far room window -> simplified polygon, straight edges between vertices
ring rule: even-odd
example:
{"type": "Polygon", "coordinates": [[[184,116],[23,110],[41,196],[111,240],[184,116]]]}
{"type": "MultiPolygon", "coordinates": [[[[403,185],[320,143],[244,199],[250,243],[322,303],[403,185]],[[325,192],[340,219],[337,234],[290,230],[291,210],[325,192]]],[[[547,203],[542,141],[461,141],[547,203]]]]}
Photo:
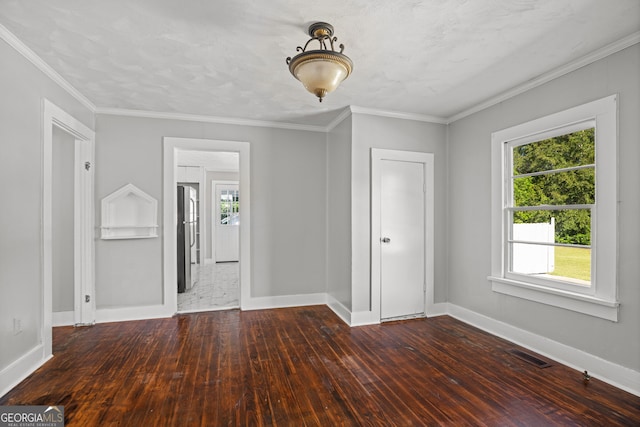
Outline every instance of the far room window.
{"type": "Polygon", "coordinates": [[[239,190],[225,189],[220,190],[220,225],[239,225],[239,190]]]}
{"type": "Polygon", "coordinates": [[[492,135],[493,178],[492,183],[492,282],[494,291],[617,321],[617,289],[616,282],[617,244],[616,227],[617,205],[616,181],[617,141],[616,96],[606,98],[497,132],[492,135]]]}

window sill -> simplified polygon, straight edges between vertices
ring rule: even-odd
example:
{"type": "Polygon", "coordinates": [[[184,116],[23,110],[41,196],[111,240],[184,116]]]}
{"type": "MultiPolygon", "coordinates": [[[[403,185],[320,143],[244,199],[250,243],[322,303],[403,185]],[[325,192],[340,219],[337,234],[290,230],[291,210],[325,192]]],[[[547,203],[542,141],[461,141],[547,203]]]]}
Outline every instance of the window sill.
{"type": "Polygon", "coordinates": [[[570,310],[589,315],[617,322],[619,302],[557,289],[532,284],[520,281],[493,276],[487,277],[492,283],[492,290],[496,292],[570,310]]]}

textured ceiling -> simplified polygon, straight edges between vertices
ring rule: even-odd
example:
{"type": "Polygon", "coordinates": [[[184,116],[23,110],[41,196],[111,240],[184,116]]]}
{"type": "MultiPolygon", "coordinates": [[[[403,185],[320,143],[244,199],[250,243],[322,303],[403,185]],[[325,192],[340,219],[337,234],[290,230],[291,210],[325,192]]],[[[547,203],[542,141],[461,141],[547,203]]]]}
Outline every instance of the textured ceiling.
{"type": "Polygon", "coordinates": [[[318,3],[289,0],[181,0],[0,0],[0,23],[99,108],[115,108],[320,125],[327,125],[346,105],[448,118],[492,97],[640,30],[640,0],[431,0],[427,1],[351,0],[326,0],[318,3]],[[321,104],[290,75],[284,59],[307,41],[306,27],[318,19],[333,24],[336,36],[354,62],[354,74],[321,104]]]}

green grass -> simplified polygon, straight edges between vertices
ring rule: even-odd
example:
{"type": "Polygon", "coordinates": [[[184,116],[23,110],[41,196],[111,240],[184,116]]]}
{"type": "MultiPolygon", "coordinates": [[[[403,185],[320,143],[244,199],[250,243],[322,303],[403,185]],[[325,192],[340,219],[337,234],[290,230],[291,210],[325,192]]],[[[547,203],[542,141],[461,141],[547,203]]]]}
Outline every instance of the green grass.
{"type": "Polygon", "coordinates": [[[558,276],[583,280],[589,282],[591,279],[590,275],[591,269],[591,250],[571,247],[555,247],[555,271],[549,274],[556,276],[558,276]]]}

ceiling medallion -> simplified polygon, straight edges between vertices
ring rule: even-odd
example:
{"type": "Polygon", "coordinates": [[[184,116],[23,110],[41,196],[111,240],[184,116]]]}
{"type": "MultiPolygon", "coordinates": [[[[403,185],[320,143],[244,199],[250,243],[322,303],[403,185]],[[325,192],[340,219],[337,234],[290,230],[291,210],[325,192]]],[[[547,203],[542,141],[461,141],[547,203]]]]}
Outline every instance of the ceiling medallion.
{"type": "Polygon", "coordinates": [[[301,53],[293,57],[286,58],[286,62],[292,75],[301,82],[307,90],[319,98],[320,103],[327,94],[334,91],[339,85],[344,80],[351,74],[353,67],[351,59],[342,53],[345,45],[339,44],[340,52],[335,51],[334,47],[337,37],[333,37],[334,30],[332,25],[324,22],[316,22],[309,26],[308,33],[311,37],[303,47],[298,46],[296,50],[301,53]],[[317,41],[320,49],[314,50],[307,50],[311,41],[317,41]]]}

